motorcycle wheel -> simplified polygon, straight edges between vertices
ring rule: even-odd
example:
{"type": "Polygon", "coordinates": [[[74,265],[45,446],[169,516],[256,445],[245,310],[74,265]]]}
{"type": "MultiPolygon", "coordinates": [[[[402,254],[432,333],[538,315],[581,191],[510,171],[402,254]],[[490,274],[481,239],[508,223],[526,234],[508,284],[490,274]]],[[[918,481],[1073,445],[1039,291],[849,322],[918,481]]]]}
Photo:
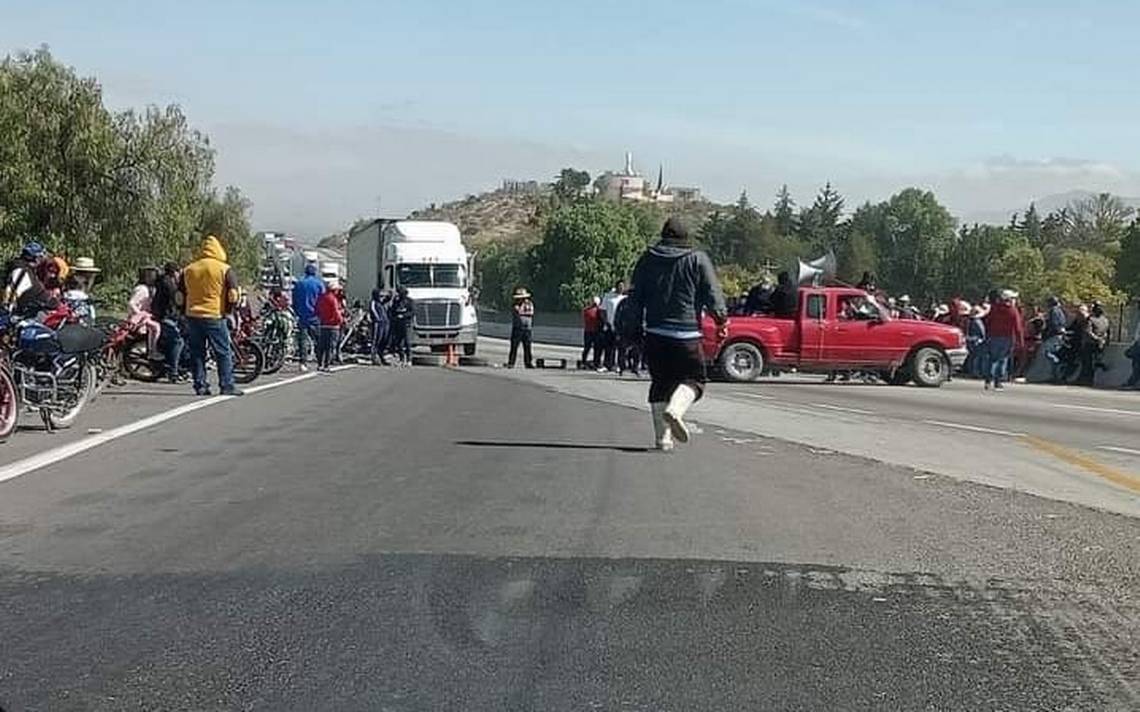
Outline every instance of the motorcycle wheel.
{"type": "Polygon", "coordinates": [[[155,382],[161,377],[161,369],[157,367],[155,363],[148,358],[148,349],[145,337],[137,337],[127,342],[122,351],[121,358],[123,370],[129,378],[143,382],[155,382]]]}
{"type": "Polygon", "coordinates": [[[0,442],[6,441],[15,430],[17,426],[20,408],[15,383],[7,368],[0,367],[0,442]]]}
{"type": "Polygon", "coordinates": [[[261,347],[255,341],[246,341],[234,349],[234,382],[243,385],[253,382],[263,371],[265,360],[265,355],[261,347]]]}
{"type": "Polygon", "coordinates": [[[63,413],[56,413],[46,409],[41,410],[46,425],[54,429],[62,429],[69,428],[75,421],[82,410],[92,398],[95,390],[97,375],[94,364],[87,362],[81,367],[80,380],[76,401],[63,413]]]}
{"type": "Polygon", "coordinates": [[[266,342],[261,345],[265,357],[265,361],[262,373],[266,375],[270,375],[279,371],[285,364],[287,355],[285,342],[275,340],[266,342]]]}

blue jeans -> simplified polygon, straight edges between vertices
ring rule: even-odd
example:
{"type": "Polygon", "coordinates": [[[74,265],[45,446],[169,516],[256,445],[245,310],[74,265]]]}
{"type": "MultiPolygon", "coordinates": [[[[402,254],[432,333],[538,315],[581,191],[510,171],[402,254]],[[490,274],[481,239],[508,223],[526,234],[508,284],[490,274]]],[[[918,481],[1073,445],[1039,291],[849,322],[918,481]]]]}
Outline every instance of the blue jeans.
{"type": "Polygon", "coordinates": [[[1011,337],[989,337],[987,344],[987,367],[985,373],[985,379],[987,383],[992,381],[995,385],[999,385],[1008,379],[1010,361],[1013,349],[1013,343],[1011,337]]]}
{"type": "Polygon", "coordinates": [[[373,361],[385,359],[388,340],[389,325],[386,321],[382,323],[374,323],[372,327],[371,356],[373,361]]]}
{"type": "Polygon", "coordinates": [[[189,317],[187,321],[189,342],[193,372],[193,382],[195,391],[200,393],[208,389],[205,364],[207,340],[214,355],[218,370],[220,390],[223,394],[234,391],[233,360],[229,330],[226,321],[221,318],[211,318],[189,317]]]}
{"type": "Polygon", "coordinates": [[[161,337],[167,378],[176,379],[179,375],[183,343],[182,334],[175,319],[164,319],[161,323],[161,337]]]}

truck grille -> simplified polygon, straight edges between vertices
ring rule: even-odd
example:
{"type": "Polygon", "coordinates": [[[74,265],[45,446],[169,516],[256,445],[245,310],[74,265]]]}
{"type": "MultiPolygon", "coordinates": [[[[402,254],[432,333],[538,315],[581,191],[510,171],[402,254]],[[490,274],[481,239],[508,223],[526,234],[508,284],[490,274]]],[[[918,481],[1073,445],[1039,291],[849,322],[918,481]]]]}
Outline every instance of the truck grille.
{"type": "Polygon", "coordinates": [[[461,320],[461,306],[457,301],[445,300],[417,300],[415,304],[414,325],[419,328],[458,328],[461,320]]]}

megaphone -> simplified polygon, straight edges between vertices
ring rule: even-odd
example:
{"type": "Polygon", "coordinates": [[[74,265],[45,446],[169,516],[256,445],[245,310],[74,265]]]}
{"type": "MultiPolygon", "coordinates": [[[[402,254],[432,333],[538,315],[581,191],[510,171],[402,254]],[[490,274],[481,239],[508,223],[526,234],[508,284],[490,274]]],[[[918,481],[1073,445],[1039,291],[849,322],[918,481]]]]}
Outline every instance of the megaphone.
{"type": "Polygon", "coordinates": [[[807,263],[798,259],[792,273],[793,282],[798,285],[812,284],[817,286],[826,281],[834,279],[837,269],[837,260],[833,250],[826,254],[807,263]]]}

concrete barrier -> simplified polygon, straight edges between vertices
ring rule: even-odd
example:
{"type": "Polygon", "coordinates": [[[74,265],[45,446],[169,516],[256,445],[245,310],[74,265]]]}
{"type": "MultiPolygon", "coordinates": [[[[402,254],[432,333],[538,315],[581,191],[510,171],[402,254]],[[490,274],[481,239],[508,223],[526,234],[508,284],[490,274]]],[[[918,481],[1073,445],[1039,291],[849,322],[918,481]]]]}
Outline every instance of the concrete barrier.
{"type": "MultiPolygon", "coordinates": [[[[1121,387],[1127,380],[1131,373],[1131,360],[1123,354],[1129,346],[1125,344],[1110,344],[1106,349],[1102,357],[1102,361],[1108,369],[1097,370],[1094,377],[1094,387],[1112,389],[1121,387]]],[[[1037,383],[1047,382],[1051,380],[1052,372],[1052,365],[1042,347],[1037,353],[1026,374],[1027,381],[1037,383]]],[[[1071,377],[1070,382],[1075,382],[1079,376],[1079,371],[1071,377]]]]}
{"type": "MultiPolygon", "coordinates": [[[[573,318],[568,315],[552,315],[551,319],[544,324],[544,314],[540,312],[534,316],[534,342],[557,345],[582,347],[582,331],[580,326],[569,326],[565,324],[573,318]],[[554,325],[549,324],[554,321],[554,325]]],[[[496,338],[510,338],[511,324],[509,313],[480,310],[479,317],[479,331],[480,335],[496,338]]]]}

